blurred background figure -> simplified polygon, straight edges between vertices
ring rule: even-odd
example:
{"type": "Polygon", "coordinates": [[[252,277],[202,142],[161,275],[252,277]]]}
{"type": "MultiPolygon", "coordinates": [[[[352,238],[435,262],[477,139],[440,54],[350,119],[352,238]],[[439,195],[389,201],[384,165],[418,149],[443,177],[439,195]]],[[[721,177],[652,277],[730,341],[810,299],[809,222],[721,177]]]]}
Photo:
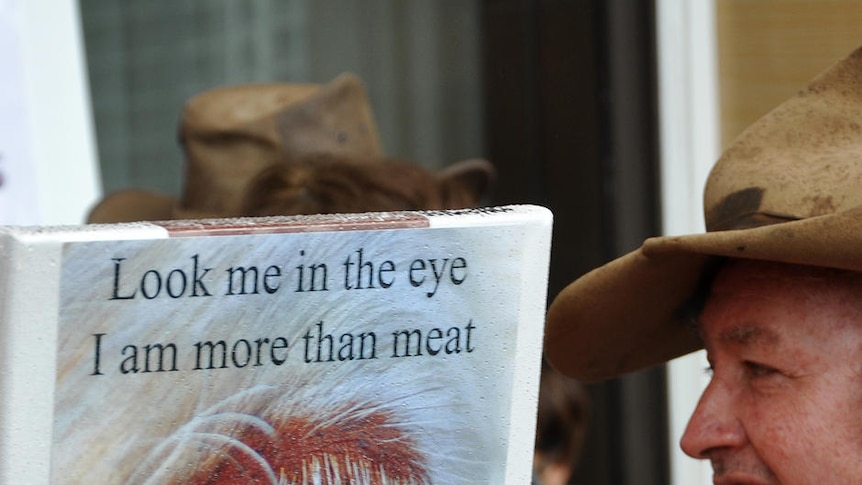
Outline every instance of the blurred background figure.
{"type": "Polygon", "coordinates": [[[534,474],[533,485],[567,485],[578,464],[585,439],[590,411],[590,403],[586,391],[581,383],[562,375],[543,362],[537,418],[536,445],[534,460],[534,474]]]}
{"type": "Polygon", "coordinates": [[[232,85],[209,89],[190,98],[183,107],[178,128],[178,136],[184,157],[184,176],[181,196],[137,188],[114,191],[98,203],[89,214],[88,223],[103,223],[148,220],[186,219],[383,211],[455,209],[475,207],[485,200],[496,173],[492,163],[480,158],[460,160],[435,171],[412,161],[394,159],[385,155],[373,111],[363,83],[357,76],[345,72],[326,84],[273,83],[232,85]]]}

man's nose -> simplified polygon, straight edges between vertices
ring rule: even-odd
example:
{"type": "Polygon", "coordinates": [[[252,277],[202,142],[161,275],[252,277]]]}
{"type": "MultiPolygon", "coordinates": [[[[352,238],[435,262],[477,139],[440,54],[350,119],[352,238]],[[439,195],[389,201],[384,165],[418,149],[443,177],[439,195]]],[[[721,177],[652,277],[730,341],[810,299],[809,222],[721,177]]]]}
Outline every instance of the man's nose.
{"type": "Polygon", "coordinates": [[[703,459],[709,458],[711,452],[725,448],[735,448],[744,445],[746,440],[744,429],[736,414],[735,404],[731,393],[726,385],[714,379],[705,390],[689,422],[680,442],[680,446],[685,453],[694,458],[703,459]]]}

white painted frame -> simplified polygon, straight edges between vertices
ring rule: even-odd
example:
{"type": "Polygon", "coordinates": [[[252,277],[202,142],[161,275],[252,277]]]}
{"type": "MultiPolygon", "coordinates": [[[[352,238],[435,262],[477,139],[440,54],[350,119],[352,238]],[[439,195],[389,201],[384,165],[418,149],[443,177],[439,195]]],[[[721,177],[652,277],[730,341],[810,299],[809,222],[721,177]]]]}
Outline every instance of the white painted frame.
{"type": "MultiPolygon", "coordinates": [[[[670,235],[703,232],[702,190],[710,168],[720,153],[720,125],[714,0],[657,0],[656,5],[659,101],[660,146],[663,234],[670,235]]],[[[681,452],[678,442],[707,382],[705,357],[703,351],[672,361],[668,366],[669,418],[671,480],[674,485],[712,484],[712,471],[709,462],[693,460],[681,452]]]]}

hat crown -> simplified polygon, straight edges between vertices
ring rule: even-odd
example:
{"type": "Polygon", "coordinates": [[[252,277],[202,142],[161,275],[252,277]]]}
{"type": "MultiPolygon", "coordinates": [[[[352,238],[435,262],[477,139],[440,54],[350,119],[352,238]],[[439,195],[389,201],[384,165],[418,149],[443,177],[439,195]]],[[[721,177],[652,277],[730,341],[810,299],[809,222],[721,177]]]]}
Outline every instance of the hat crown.
{"type": "Polygon", "coordinates": [[[249,183],[262,170],[286,160],[314,154],[335,154],[373,159],[384,155],[370,103],[362,83],[355,75],[346,72],[325,85],[303,84],[255,84],[220,87],[195,95],[185,105],[180,126],[180,137],[186,160],[184,191],[178,210],[185,216],[240,216],[242,201],[249,183]]]}
{"type": "Polygon", "coordinates": [[[862,86],[862,50],[857,50],[814,80],[807,88],[766,115],[742,133],[716,163],[709,177],[704,193],[705,220],[708,231],[744,228],[841,212],[862,205],[862,86]]]}

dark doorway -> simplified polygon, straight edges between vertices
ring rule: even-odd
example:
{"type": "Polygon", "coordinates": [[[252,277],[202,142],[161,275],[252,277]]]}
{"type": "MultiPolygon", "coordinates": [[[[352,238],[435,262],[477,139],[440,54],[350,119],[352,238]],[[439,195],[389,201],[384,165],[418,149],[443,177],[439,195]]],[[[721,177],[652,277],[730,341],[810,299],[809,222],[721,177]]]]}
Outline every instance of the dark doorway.
{"type": "MultiPolygon", "coordinates": [[[[659,233],[655,38],[653,1],[646,0],[487,0],[482,2],[485,115],[487,154],[500,171],[494,203],[537,203],[551,208],[555,217],[549,288],[550,297],[579,275],[639,245],[644,238],[659,233]]],[[[669,479],[665,378],[664,369],[654,369],[637,375],[588,386],[592,402],[592,413],[585,451],[571,483],[595,485],[610,484],[667,484],[669,479]]]]}

